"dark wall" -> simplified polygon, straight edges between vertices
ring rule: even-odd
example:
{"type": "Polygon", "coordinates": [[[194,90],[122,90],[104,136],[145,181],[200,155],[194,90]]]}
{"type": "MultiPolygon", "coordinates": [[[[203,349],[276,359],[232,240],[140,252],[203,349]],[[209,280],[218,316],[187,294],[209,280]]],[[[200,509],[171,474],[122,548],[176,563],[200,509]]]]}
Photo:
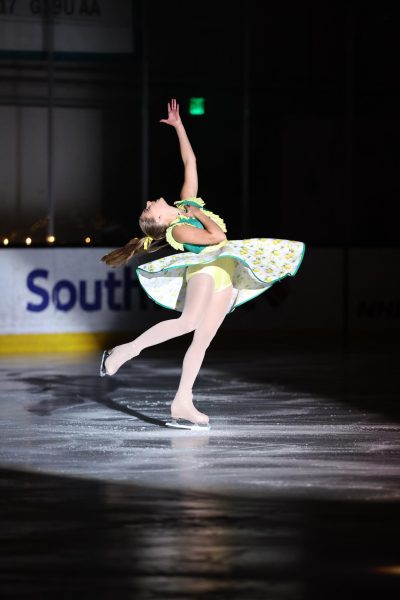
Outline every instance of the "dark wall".
{"type": "MultiPolygon", "coordinates": [[[[393,244],[398,242],[397,227],[392,217],[399,188],[397,173],[399,130],[397,111],[399,88],[399,48],[397,42],[397,15],[390,5],[375,3],[364,8],[347,3],[246,2],[249,34],[250,151],[249,155],[251,234],[288,237],[318,244],[393,244]]],[[[176,95],[183,108],[183,117],[198,157],[201,194],[212,207],[226,215],[232,237],[241,236],[243,81],[243,47],[246,8],[235,7],[232,3],[206,1],[195,5],[179,1],[172,11],[156,2],[149,2],[148,19],[151,104],[151,195],[165,194],[171,200],[178,196],[180,181],[180,164],[173,131],[166,131],[156,120],[165,112],[166,99],[176,95]],[[205,117],[190,117],[187,113],[189,97],[198,95],[206,97],[205,117]]]]}
{"type": "MultiPolygon", "coordinates": [[[[99,200],[97,235],[98,243],[120,243],[137,228],[137,215],[142,207],[142,73],[144,21],[148,48],[149,106],[149,199],[163,195],[170,203],[179,197],[183,172],[175,130],[158,122],[166,115],[167,100],[176,96],[181,106],[181,113],[198,159],[200,193],[210,209],[224,216],[231,239],[248,235],[298,239],[310,244],[396,244],[399,240],[397,222],[394,216],[399,194],[398,172],[400,127],[398,118],[399,72],[398,16],[392,4],[383,2],[361,3],[265,1],[233,2],[204,0],[196,3],[181,0],[172,4],[151,0],[132,3],[135,50],[131,58],[119,63],[57,61],[55,79],[55,104],[65,106],[91,106],[102,110],[103,128],[102,196],[99,200]],[[243,139],[244,74],[248,64],[249,226],[246,234],[243,221],[243,139]],[[206,114],[200,118],[188,115],[189,98],[195,96],[205,96],[206,114]],[[247,60],[245,49],[245,31],[248,35],[247,60]]],[[[46,64],[0,60],[0,102],[46,105],[46,64]]]]}

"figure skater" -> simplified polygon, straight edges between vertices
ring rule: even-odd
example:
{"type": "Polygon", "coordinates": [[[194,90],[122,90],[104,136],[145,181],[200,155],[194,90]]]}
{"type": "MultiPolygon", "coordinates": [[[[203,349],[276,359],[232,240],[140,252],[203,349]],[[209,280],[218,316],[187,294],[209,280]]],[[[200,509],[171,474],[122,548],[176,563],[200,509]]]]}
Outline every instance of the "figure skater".
{"type": "Polygon", "coordinates": [[[125,362],[139,355],[144,349],[190,332],[194,332],[192,341],[184,357],[179,385],[171,405],[171,419],[166,425],[191,429],[209,428],[209,417],[193,405],[193,386],[202,364],[206,350],[227,315],[240,305],[258,296],[284,277],[296,275],[306,248],[303,242],[271,238],[255,238],[243,240],[228,240],[226,226],[222,218],[204,208],[204,201],[197,197],[198,179],[195,156],[179,114],[179,106],[174,98],[168,105],[168,118],[159,121],[176,128],[184,170],[184,180],[179,200],[170,205],[161,197],[147,203],[139,218],[139,225],[145,236],[132,238],[123,248],[112,251],[101,259],[107,264],[114,267],[125,265],[132,257],[156,251],[168,244],[179,252],[138,266],[136,272],[140,283],[150,298],[164,307],[181,312],[181,316],[157,323],[132,341],[103,352],[100,375],[114,375],[125,362]],[[159,244],[165,239],[167,244],[159,244]]]}

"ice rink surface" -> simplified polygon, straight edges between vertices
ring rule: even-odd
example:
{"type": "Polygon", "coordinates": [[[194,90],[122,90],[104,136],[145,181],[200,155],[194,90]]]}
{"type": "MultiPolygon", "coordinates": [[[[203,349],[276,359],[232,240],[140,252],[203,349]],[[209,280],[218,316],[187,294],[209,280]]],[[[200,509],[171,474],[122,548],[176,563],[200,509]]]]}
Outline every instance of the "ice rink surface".
{"type": "Polygon", "coordinates": [[[98,377],[99,356],[36,356],[1,360],[1,435],[0,460],[2,464],[26,470],[195,491],[254,493],[278,497],[356,499],[400,499],[400,424],[397,419],[399,394],[395,382],[396,361],[391,357],[352,355],[253,355],[223,359],[214,356],[206,360],[195,387],[194,400],[198,408],[210,415],[210,432],[171,430],[164,426],[179,379],[180,358],[140,357],[124,365],[114,377],[98,377]]]}
{"type": "Polygon", "coordinates": [[[212,429],[207,433],[168,429],[164,424],[179,379],[181,356],[157,353],[128,362],[114,377],[99,378],[99,355],[36,355],[1,358],[0,527],[0,593],[3,598],[95,597],[100,598],[191,598],[268,599],[396,597],[399,591],[400,555],[398,542],[400,531],[400,408],[397,376],[399,356],[382,354],[300,353],[208,353],[195,387],[194,399],[199,409],[210,415],[212,429]]]}

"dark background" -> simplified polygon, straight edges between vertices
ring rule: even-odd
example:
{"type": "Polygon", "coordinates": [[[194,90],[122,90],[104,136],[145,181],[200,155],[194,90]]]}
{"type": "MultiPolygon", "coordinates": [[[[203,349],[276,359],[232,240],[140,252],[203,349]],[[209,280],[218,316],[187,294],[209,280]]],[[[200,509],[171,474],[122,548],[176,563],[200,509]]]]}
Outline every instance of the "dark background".
{"type": "MultiPolygon", "coordinates": [[[[180,103],[182,117],[198,159],[199,193],[209,209],[225,217],[230,239],[262,236],[301,240],[310,245],[393,245],[398,243],[398,225],[395,216],[398,201],[399,79],[399,22],[395,3],[315,2],[267,2],[259,0],[238,3],[209,1],[164,3],[152,0],[132,3],[134,54],[112,60],[99,57],[75,61],[55,56],[54,94],[56,106],[89,107],[101,110],[103,138],[102,190],[96,211],[79,224],[55,209],[55,230],[58,244],[81,244],[82,232],[92,230],[95,245],[120,244],[139,232],[136,219],[145,202],[143,190],[143,127],[148,126],[149,170],[147,195],[150,200],[163,195],[170,203],[179,198],[183,172],[175,131],[158,120],[167,116],[167,101],[174,96],[180,103]],[[190,116],[188,112],[190,97],[205,97],[205,116],[190,116]],[[147,50],[148,101],[143,102],[143,62],[147,50]],[[245,150],[244,122],[248,122],[248,154],[245,150]]],[[[0,103],[46,106],[47,59],[33,61],[1,57],[0,103]]],[[[31,223],[3,215],[3,225],[14,230],[16,244],[31,223]]]]}
{"type": "MultiPolygon", "coordinates": [[[[150,98],[150,198],[164,195],[170,202],[178,197],[182,170],[174,131],[157,122],[166,115],[166,100],[175,95],[181,103],[183,118],[198,158],[199,192],[210,208],[226,216],[230,238],[263,235],[303,240],[311,244],[385,245],[398,243],[398,228],[394,213],[399,195],[398,168],[399,161],[398,146],[399,52],[397,12],[391,3],[370,3],[363,7],[350,2],[249,2],[242,6],[226,2],[204,2],[196,4],[180,1],[171,8],[159,2],[147,2],[150,98]],[[249,167],[250,231],[243,233],[241,220],[243,147],[244,47],[246,12],[248,21],[249,131],[249,167]],[[190,96],[205,96],[206,112],[203,118],[188,116],[190,96]]],[[[127,155],[121,151],[121,164],[128,170],[127,155]]],[[[130,210],[129,204],[120,202],[118,211],[130,210]]],[[[138,149],[132,138],[132,155],[138,149]]],[[[129,178],[125,185],[133,184],[135,179],[129,178]]],[[[132,195],[137,196],[138,188],[132,188],[132,195]]]]}

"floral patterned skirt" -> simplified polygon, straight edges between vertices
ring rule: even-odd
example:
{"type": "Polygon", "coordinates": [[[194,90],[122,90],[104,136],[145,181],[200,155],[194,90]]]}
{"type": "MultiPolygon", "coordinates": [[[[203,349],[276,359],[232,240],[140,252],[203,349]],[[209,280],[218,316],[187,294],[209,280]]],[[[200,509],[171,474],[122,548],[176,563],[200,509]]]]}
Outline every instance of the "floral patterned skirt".
{"type": "Polygon", "coordinates": [[[252,238],[243,240],[225,240],[220,244],[213,246],[208,246],[199,253],[189,252],[181,252],[152,261],[138,266],[136,272],[140,283],[149,297],[158,304],[164,307],[182,312],[184,306],[187,284],[185,278],[186,268],[191,265],[208,264],[220,257],[230,257],[235,259],[235,267],[232,278],[232,301],[229,313],[237,307],[258,296],[271,287],[274,283],[297,273],[303,258],[305,250],[305,243],[298,241],[270,238],[252,238]]]}

